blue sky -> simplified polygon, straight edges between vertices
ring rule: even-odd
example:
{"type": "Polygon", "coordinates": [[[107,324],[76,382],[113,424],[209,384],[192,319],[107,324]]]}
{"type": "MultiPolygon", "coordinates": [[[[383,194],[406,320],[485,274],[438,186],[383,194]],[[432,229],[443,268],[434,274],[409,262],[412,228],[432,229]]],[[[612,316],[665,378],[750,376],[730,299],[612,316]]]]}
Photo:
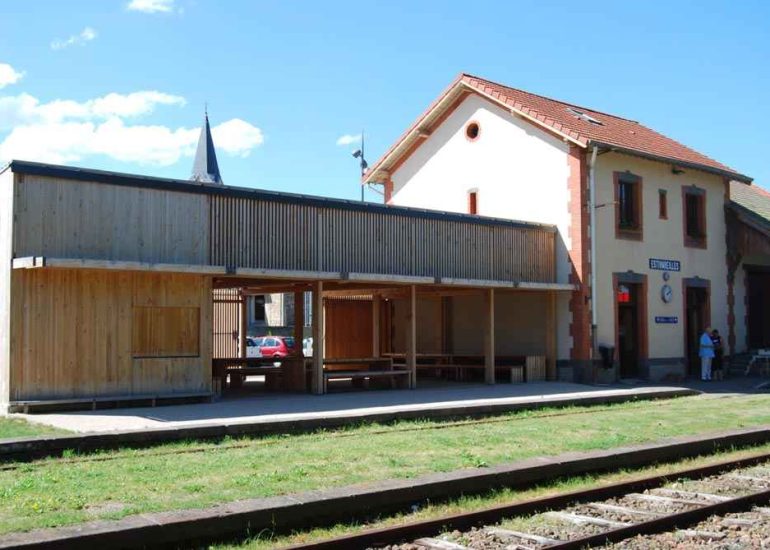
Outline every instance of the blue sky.
{"type": "MultiPolygon", "coordinates": [[[[371,165],[461,70],[520,88],[638,120],[770,186],[770,100],[770,3],[748,0],[737,2],[656,2],[440,1],[282,1],[146,0],[54,1],[4,0],[0,8],[0,157],[17,157],[161,176],[187,178],[205,101],[218,139],[220,167],[226,184],[349,198],[359,197],[358,170],[350,145],[337,145],[338,138],[366,129],[368,159],[371,165]]],[[[368,200],[382,200],[369,191],[368,200]]]]}

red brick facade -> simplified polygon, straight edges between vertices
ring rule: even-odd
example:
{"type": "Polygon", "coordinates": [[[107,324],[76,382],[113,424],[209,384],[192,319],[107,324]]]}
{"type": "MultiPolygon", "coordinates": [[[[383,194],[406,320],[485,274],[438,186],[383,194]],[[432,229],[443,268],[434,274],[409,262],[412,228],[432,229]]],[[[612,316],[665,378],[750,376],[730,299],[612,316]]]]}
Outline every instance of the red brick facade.
{"type": "Polygon", "coordinates": [[[587,165],[586,150],[571,144],[568,158],[570,199],[569,208],[571,220],[569,234],[571,243],[569,253],[571,264],[570,282],[578,287],[572,294],[570,301],[570,310],[571,314],[570,333],[572,344],[570,355],[570,360],[585,361],[591,359],[591,321],[590,298],[590,239],[589,226],[587,165]]]}

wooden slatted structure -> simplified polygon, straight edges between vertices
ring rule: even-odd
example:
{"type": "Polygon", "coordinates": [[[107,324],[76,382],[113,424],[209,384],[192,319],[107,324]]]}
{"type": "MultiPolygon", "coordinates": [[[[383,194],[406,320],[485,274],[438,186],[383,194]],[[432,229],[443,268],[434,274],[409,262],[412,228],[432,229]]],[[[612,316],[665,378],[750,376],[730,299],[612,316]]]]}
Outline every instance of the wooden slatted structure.
{"type": "Polygon", "coordinates": [[[239,320],[239,308],[243,299],[236,288],[213,289],[213,358],[222,358],[237,357],[239,353],[238,344],[239,320]]]}
{"type": "MultiPolygon", "coordinates": [[[[299,281],[306,285],[283,291],[339,289],[343,283],[446,285],[540,289],[537,285],[555,286],[555,227],[467,215],[261,191],[15,161],[0,173],[0,407],[12,401],[66,397],[211,391],[211,356],[244,354],[233,337],[233,325],[243,334],[246,313],[236,289],[249,279],[299,281]],[[233,281],[215,286],[217,279],[233,281]]],[[[314,327],[313,334],[322,342],[323,327],[314,327]]],[[[313,295],[317,311],[322,297],[313,295]]],[[[375,331],[370,322],[365,332],[375,331]]]]}
{"type": "Polygon", "coordinates": [[[211,261],[216,265],[326,272],[355,273],[505,281],[554,282],[554,228],[545,226],[402,208],[370,207],[356,209],[361,203],[324,205],[312,203],[287,204],[265,197],[246,198],[214,195],[211,204],[211,261]]]}

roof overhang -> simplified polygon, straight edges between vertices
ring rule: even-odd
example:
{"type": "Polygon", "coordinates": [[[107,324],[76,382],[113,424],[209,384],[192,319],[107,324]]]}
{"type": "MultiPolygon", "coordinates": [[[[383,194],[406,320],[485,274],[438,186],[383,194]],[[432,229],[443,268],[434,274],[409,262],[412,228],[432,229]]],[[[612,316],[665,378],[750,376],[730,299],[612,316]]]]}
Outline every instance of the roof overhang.
{"type": "Polygon", "coordinates": [[[642,158],[674,165],[681,167],[699,170],[705,172],[710,173],[745,183],[751,183],[754,179],[745,175],[700,164],[680,160],[675,158],[656,155],[625,147],[605,142],[590,140],[588,146],[593,146],[610,151],[617,152],[642,158]]]}

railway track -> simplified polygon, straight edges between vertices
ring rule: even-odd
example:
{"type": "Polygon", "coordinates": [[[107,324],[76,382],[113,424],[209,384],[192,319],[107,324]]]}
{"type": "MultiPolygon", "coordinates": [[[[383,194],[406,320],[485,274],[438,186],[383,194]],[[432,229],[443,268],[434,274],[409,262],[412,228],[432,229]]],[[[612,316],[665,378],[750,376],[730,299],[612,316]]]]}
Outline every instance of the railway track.
{"type": "Polygon", "coordinates": [[[575,492],[389,528],[367,531],[354,535],[289,547],[295,549],[359,548],[397,550],[522,550],[595,548],[600,547],[624,549],[669,548],[677,544],[685,544],[687,548],[770,548],[770,479],[770,454],[762,454],[738,460],[720,463],[588,490],[575,492]]]}

